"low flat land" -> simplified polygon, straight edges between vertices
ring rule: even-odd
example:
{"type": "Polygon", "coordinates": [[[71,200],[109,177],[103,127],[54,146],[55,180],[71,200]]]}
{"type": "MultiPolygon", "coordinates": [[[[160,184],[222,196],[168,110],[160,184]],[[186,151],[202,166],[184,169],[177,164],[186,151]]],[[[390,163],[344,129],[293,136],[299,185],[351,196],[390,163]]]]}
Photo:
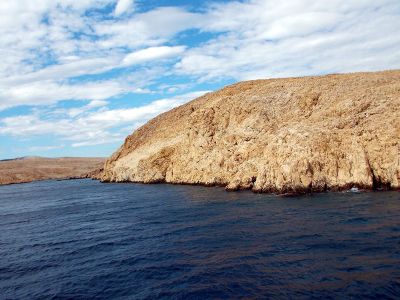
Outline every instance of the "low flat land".
{"type": "Polygon", "coordinates": [[[4,160],[0,161],[0,185],[3,184],[24,183],[38,180],[57,179],[65,179],[90,177],[90,174],[102,168],[105,160],[105,158],[71,158],[73,157],[57,158],[27,157],[8,160],[4,160]]]}

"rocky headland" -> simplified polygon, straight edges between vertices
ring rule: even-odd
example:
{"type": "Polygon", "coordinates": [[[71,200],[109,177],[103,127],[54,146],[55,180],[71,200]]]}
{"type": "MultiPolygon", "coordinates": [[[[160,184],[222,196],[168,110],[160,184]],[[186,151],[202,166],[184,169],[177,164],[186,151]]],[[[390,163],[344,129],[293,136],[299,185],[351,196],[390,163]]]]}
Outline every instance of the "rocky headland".
{"type": "Polygon", "coordinates": [[[353,187],[369,189],[400,189],[400,70],[369,73],[339,74],[315,77],[257,80],[237,83],[201,97],[156,117],[127,137],[123,145],[107,161],[101,177],[103,181],[125,182],[195,184],[225,186],[227,190],[250,189],[256,192],[295,193],[347,189],[353,187]]]}
{"type": "Polygon", "coordinates": [[[22,158],[4,160],[0,161],[0,185],[7,184],[23,183],[40,180],[55,179],[67,179],[88,178],[98,173],[104,164],[105,158],[78,158],[74,157],[56,158],[30,157],[24,157],[22,158]]]}

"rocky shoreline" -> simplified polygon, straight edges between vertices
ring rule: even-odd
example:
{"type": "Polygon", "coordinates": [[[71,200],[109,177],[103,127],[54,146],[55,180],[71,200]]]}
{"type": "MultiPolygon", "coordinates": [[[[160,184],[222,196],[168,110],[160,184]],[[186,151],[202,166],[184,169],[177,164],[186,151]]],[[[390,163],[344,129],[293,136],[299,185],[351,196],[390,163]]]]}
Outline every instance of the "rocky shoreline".
{"type": "Polygon", "coordinates": [[[229,188],[226,183],[199,183],[177,182],[156,181],[152,182],[136,181],[114,181],[106,180],[102,179],[97,176],[89,177],[94,180],[98,180],[103,183],[112,183],[139,184],[160,184],[183,185],[197,186],[208,187],[222,187],[228,192],[248,191],[249,190],[255,193],[263,193],[274,194],[284,196],[291,196],[304,195],[316,193],[339,192],[351,192],[355,193],[362,192],[375,192],[396,191],[400,192],[400,188],[394,188],[390,186],[385,185],[375,186],[370,186],[360,185],[356,183],[351,183],[341,186],[337,186],[325,187],[318,189],[310,187],[292,187],[280,189],[261,190],[257,190],[250,186],[241,186],[233,188],[229,188]]]}
{"type": "Polygon", "coordinates": [[[343,190],[354,187],[371,190],[395,190],[400,188],[400,70],[392,71],[365,73],[341,74],[313,77],[258,80],[238,83],[213,93],[207,94],[186,104],[158,116],[127,137],[124,144],[107,161],[100,179],[105,182],[126,182],[216,185],[223,186],[228,190],[250,189],[256,192],[291,194],[343,190]]]}

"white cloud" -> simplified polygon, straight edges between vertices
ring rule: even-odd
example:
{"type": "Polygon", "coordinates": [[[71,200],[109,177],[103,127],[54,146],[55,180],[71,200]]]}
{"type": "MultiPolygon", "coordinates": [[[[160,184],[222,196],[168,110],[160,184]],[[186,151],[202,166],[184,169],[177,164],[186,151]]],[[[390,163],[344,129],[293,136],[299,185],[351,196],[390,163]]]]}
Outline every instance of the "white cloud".
{"type": "MultiPolygon", "coordinates": [[[[35,136],[48,135],[54,135],[67,141],[71,141],[73,147],[113,143],[117,141],[122,141],[134,129],[161,113],[185,103],[204,94],[209,91],[197,91],[169,98],[157,100],[145,105],[137,107],[124,109],[107,109],[103,107],[97,110],[93,110],[90,103],[77,114],[70,113],[75,111],[75,109],[62,112],[58,112],[56,116],[52,116],[45,112],[38,111],[34,114],[4,118],[0,122],[0,135],[7,135],[22,138],[31,138],[35,136]],[[124,126],[123,130],[119,129],[122,126],[124,126]]],[[[104,103],[94,103],[99,105],[104,103]]]]}
{"type": "Polygon", "coordinates": [[[103,100],[91,100],[87,105],[75,108],[61,110],[55,111],[55,114],[59,113],[60,114],[65,113],[69,116],[71,117],[75,117],[95,108],[104,107],[108,105],[108,102],[103,100]]]}
{"type": "Polygon", "coordinates": [[[20,85],[17,85],[10,88],[0,88],[0,110],[17,105],[41,105],[52,104],[62,100],[102,100],[134,90],[125,83],[113,80],[94,82],[72,84],[66,83],[58,83],[49,79],[48,81],[43,81],[20,85]]]}
{"type": "Polygon", "coordinates": [[[149,61],[153,61],[166,58],[175,57],[180,54],[183,53],[186,47],[184,46],[172,46],[174,47],[166,46],[161,46],[157,47],[151,47],[134,52],[127,55],[123,60],[123,65],[128,66],[130,65],[144,63],[149,61]]]}
{"type": "Polygon", "coordinates": [[[149,119],[159,114],[182,104],[200,96],[204,94],[209,91],[198,91],[170,98],[157,100],[143,106],[127,109],[119,109],[104,111],[97,113],[89,115],[86,120],[90,122],[90,121],[101,122],[107,123],[108,122],[116,124],[128,122],[136,122],[149,119]]]}
{"type": "MultiPolygon", "coordinates": [[[[128,19],[100,18],[95,14],[87,14],[88,10],[112,4],[116,0],[83,0],[79,1],[65,0],[42,0],[34,4],[28,0],[2,1],[0,5],[0,55],[4,58],[0,63],[0,110],[18,105],[38,105],[51,104],[64,100],[94,100],[117,96],[128,91],[140,93],[149,91],[147,87],[154,78],[161,77],[165,70],[135,81],[113,78],[100,80],[87,79],[83,82],[71,81],[74,77],[100,74],[115,69],[121,69],[146,62],[146,69],[132,71],[124,77],[138,77],[135,72],[145,75],[152,72],[151,64],[156,63],[158,59],[177,57],[185,51],[185,46],[160,46],[179,32],[194,26],[197,15],[180,8],[168,7],[157,8],[143,13],[136,13],[128,19]]],[[[123,13],[134,7],[134,1],[119,1],[116,5],[116,12],[123,13]]]]}
{"type": "Polygon", "coordinates": [[[37,146],[29,147],[28,150],[31,151],[38,152],[47,151],[51,150],[60,149],[64,147],[64,145],[58,145],[56,146],[37,146]]]}
{"type": "Polygon", "coordinates": [[[89,75],[101,73],[112,69],[119,66],[121,58],[116,56],[89,58],[83,58],[70,56],[68,57],[59,57],[64,61],[61,64],[51,65],[32,72],[28,72],[24,74],[19,74],[2,79],[2,83],[7,85],[29,83],[47,80],[54,80],[56,77],[58,81],[82,75],[89,75]]]}
{"type": "Polygon", "coordinates": [[[114,15],[119,16],[132,10],[134,6],[134,1],[132,0],[118,0],[117,4],[114,11],[114,15]]]}
{"type": "Polygon", "coordinates": [[[138,14],[129,19],[116,22],[115,20],[110,21],[100,22],[93,26],[95,32],[101,39],[96,44],[102,49],[111,49],[119,47],[138,48],[142,48],[146,46],[157,46],[166,43],[178,33],[187,29],[199,27],[202,18],[201,14],[193,13],[187,11],[181,8],[173,7],[161,7],[153,10],[138,14]]]}
{"type": "Polygon", "coordinates": [[[94,100],[90,102],[87,106],[89,108],[93,108],[106,106],[108,103],[107,101],[101,100],[94,100]]]}
{"type": "Polygon", "coordinates": [[[378,70],[400,68],[400,16],[400,2],[396,0],[386,0],[378,2],[366,0],[361,1],[355,0],[334,0],[327,2],[304,0],[282,1],[263,1],[232,2],[225,4],[212,5],[205,16],[202,27],[203,31],[225,32],[197,47],[189,49],[184,53],[181,61],[175,67],[179,74],[199,77],[201,82],[212,79],[231,78],[238,80],[274,77],[296,76],[337,72],[378,70]]]}

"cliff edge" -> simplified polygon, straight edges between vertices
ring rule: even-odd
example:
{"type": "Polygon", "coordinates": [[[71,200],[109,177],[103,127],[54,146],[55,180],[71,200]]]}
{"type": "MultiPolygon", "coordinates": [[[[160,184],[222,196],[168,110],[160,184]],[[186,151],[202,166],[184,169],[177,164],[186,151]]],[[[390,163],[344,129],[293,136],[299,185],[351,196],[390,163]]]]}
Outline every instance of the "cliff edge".
{"type": "Polygon", "coordinates": [[[102,181],[157,183],[162,182],[187,184],[220,185],[230,190],[241,189],[251,189],[257,192],[291,193],[346,189],[353,186],[372,189],[400,189],[400,70],[379,72],[332,75],[313,77],[260,80],[241,82],[203,96],[156,117],[127,137],[124,144],[106,161],[102,181]]]}

